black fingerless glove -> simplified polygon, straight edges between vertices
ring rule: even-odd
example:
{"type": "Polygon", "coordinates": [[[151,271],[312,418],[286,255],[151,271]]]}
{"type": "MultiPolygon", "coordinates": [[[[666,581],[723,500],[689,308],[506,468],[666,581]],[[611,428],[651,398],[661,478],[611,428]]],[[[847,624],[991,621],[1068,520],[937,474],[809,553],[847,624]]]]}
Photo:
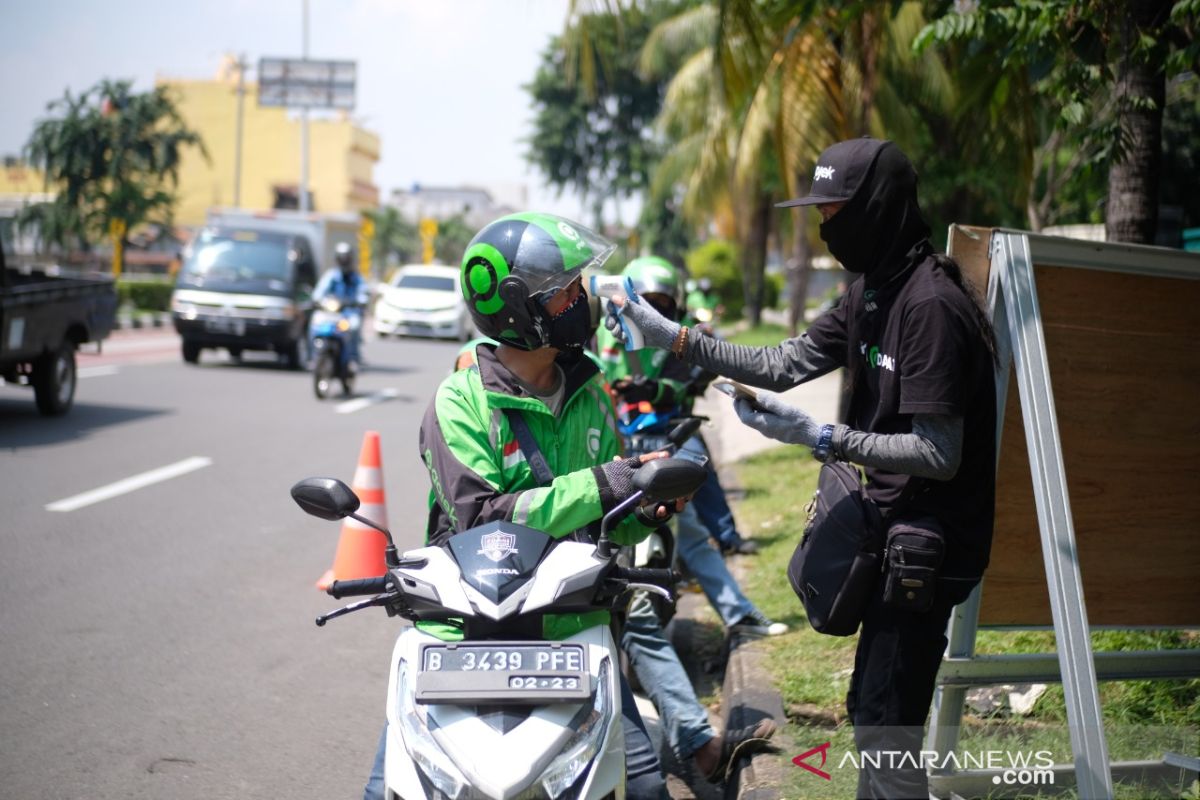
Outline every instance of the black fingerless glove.
{"type": "Polygon", "coordinates": [[[635,514],[636,519],[642,524],[647,527],[652,528],[667,524],[675,514],[674,505],[666,503],[659,503],[652,506],[640,506],[636,509],[635,514]],[[666,510],[664,516],[659,516],[659,512],[666,510]]]}
{"type": "Polygon", "coordinates": [[[633,484],[633,472],[641,466],[641,460],[635,457],[614,460],[592,468],[598,487],[603,511],[606,513],[633,495],[637,490],[633,484]]]}

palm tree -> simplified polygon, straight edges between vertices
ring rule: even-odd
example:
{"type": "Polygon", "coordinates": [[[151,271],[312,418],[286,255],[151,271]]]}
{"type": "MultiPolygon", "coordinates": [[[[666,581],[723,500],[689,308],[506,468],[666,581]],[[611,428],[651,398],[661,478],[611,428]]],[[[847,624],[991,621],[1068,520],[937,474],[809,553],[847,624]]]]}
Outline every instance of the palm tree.
{"type": "Polygon", "coordinates": [[[664,52],[691,46],[693,55],[670,83],[659,127],[674,144],[654,181],[659,196],[682,179],[686,187],[684,211],[696,217],[728,208],[741,246],[746,304],[751,323],[757,323],[761,306],[766,251],[772,231],[791,230],[792,328],[796,328],[806,292],[809,245],[805,217],[786,218],[773,211],[773,201],[800,194],[810,165],[827,143],[867,132],[877,89],[881,26],[875,13],[861,8],[849,17],[809,5],[798,11],[794,3],[765,7],[743,0],[720,0],[692,9],[660,25],[643,51],[643,67],[649,71],[665,61],[664,52]]]}
{"type": "Polygon", "coordinates": [[[131,91],[131,81],[103,81],[76,97],[68,89],[62,98],[47,105],[52,117],[39,121],[25,147],[26,160],[44,172],[47,188],[58,192],[50,203],[24,210],[19,224],[37,223],[43,243],[84,248],[114,229],[123,245],[132,229],[144,223],[171,224],[182,149],[194,145],[208,158],[199,135],[186,126],[165,86],[138,95],[131,91]]]}
{"type": "MultiPolygon", "coordinates": [[[[649,203],[661,203],[679,194],[681,213],[695,224],[703,224],[715,215],[719,227],[739,241],[746,312],[751,324],[759,323],[764,288],[763,271],[771,226],[770,195],[754,188],[761,184],[740,178],[735,162],[739,130],[738,111],[746,106],[748,95],[747,75],[752,73],[758,47],[757,34],[740,36],[722,32],[720,8],[711,3],[691,7],[657,25],[642,50],[641,69],[652,78],[682,59],[682,65],[670,80],[656,125],[669,144],[652,180],[649,203]]],[[[743,170],[762,174],[757,163],[743,170]]]]}

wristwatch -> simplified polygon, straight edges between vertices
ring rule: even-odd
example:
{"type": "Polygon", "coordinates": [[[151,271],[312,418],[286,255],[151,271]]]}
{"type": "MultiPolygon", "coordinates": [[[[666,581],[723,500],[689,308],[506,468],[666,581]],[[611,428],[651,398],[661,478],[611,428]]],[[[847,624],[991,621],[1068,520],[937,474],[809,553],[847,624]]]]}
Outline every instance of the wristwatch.
{"type": "Polygon", "coordinates": [[[821,429],[816,445],[813,448],[812,453],[815,459],[823,463],[827,463],[831,459],[832,451],[832,443],[834,428],[833,424],[825,424],[821,429]]]}

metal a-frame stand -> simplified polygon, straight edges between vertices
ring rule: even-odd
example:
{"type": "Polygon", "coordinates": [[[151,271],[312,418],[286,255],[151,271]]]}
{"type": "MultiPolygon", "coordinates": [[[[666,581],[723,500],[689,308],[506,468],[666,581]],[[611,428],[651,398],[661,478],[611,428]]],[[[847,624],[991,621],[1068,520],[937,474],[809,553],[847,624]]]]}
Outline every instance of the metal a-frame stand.
{"type": "MultiPolygon", "coordinates": [[[[1062,680],[1075,765],[1054,770],[1074,774],[1078,796],[1087,800],[1113,797],[1113,772],[1167,766],[1192,770],[1200,769],[1200,759],[1172,757],[1162,762],[1110,765],[1096,679],[1172,678],[1200,676],[1200,650],[1093,654],[1074,528],[1033,264],[1119,272],[1191,280],[1200,279],[1200,258],[1180,251],[1069,240],[1017,231],[997,230],[990,232],[988,300],[997,341],[1000,368],[996,374],[998,446],[1001,438],[1011,359],[1018,384],[1057,648],[1056,654],[975,656],[982,585],[950,617],[948,650],[939,675],[926,748],[943,754],[956,748],[967,687],[1000,683],[1062,680]]],[[[930,776],[940,791],[986,794],[994,788],[994,771],[976,770],[930,776]]]]}

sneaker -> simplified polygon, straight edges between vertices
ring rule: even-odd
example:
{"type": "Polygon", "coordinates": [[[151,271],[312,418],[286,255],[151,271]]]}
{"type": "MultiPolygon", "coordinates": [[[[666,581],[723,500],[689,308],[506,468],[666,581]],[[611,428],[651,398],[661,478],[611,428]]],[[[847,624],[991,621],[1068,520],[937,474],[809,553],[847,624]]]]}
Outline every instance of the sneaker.
{"type": "Polygon", "coordinates": [[[754,541],[738,538],[731,544],[720,543],[720,548],[722,555],[726,556],[733,555],[753,555],[759,553],[759,547],[754,541]]]}
{"type": "Polygon", "coordinates": [[[789,626],[785,623],[772,621],[759,610],[755,609],[729,628],[734,631],[770,636],[777,636],[788,632],[789,626]]]}
{"type": "Polygon", "coordinates": [[[752,540],[740,540],[735,547],[732,548],[732,552],[741,555],[756,555],[759,551],[759,546],[752,540]]]}
{"type": "Polygon", "coordinates": [[[753,725],[738,729],[728,729],[721,735],[721,751],[717,762],[705,776],[707,781],[714,784],[726,783],[738,759],[773,749],[769,741],[776,731],[776,725],[772,719],[766,718],[753,725]]]}

